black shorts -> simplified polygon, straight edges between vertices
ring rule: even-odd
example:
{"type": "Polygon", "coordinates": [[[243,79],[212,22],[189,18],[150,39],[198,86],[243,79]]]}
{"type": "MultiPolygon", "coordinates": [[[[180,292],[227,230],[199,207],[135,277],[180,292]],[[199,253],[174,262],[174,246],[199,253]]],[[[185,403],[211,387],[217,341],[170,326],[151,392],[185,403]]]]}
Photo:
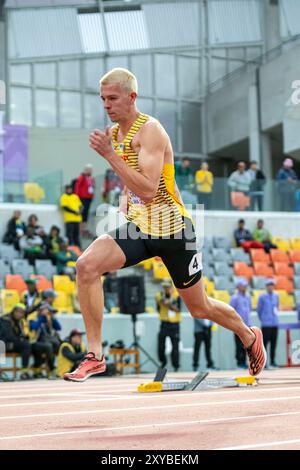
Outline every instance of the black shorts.
{"type": "Polygon", "coordinates": [[[175,286],[180,289],[191,287],[201,278],[202,272],[202,254],[197,252],[196,247],[196,239],[194,227],[192,221],[184,217],[185,227],[182,231],[168,237],[157,237],[143,233],[134,223],[130,222],[124,224],[117,229],[109,233],[123,251],[126,257],[126,261],[123,268],[135,265],[144,260],[157,256],[161,258],[168,270],[175,286]]]}

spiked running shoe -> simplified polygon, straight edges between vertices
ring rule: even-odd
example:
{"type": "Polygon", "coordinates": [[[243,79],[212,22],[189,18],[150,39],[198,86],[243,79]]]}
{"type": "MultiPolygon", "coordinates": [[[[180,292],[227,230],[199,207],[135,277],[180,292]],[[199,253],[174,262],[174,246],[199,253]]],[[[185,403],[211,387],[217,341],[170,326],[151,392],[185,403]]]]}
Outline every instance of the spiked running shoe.
{"type": "Polygon", "coordinates": [[[256,327],[252,327],[251,329],[254,333],[256,337],[254,342],[251,347],[246,349],[248,355],[249,363],[249,374],[252,376],[257,376],[264,368],[266,364],[267,359],[267,355],[266,351],[264,347],[262,333],[260,329],[256,327]]]}
{"type": "Polygon", "coordinates": [[[66,373],[64,376],[64,380],[78,382],[83,382],[91,376],[96,374],[105,372],[106,368],[105,358],[103,354],[101,360],[98,360],[93,352],[88,352],[79,365],[74,371],[70,373],[66,373]]]}

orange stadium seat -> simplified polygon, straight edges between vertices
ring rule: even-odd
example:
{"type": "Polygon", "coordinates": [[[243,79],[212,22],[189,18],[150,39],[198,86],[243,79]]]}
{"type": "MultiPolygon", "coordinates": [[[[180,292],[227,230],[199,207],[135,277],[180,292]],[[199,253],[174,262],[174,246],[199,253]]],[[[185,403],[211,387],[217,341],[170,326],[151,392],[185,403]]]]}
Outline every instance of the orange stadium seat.
{"type": "Polygon", "coordinates": [[[295,262],[299,263],[300,261],[300,250],[290,250],[289,255],[290,255],[290,259],[292,263],[297,263],[295,262]]]}
{"type": "Polygon", "coordinates": [[[286,263],[279,262],[275,262],[274,265],[274,270],[276,275],[285,276],[289,278],[293,278],[294,274],[294,269],[291,267],[286,263]]]}
{"type": "Polygon", "coordinates": [[[279,276],[275,275],[274,278],[276,285],[275,284],[276,290],[284,290],[289,294],[293,293],[294,289],[294,285],[292,281],[288,279],[284,276],[279,276]]]}
{"type": "Polygon", "coordinates": [[[74,251],[75,253],[78,257],[82,255],[83,252],[82,251],[78,246],[69,246],[68,249],[74,251]]]}
{"type": "Polygon", "coordinates": [[[6,279],[5,286],[6,284],[6,289],[19,291],[18,292],[20,296],[26,289],[27,291],[27,286],[24,280],[21,275],[6,275],[6,279]]]}
{"type": "Polygon", "coordinates": [[[234,273],[235,275],[240,277],[244,277],[248,279],[249,282],[252,277],[253,277],[254,273],[254,271],[252,267],[249,267],[247,263],[243,262],[234,262],[234,273]]]}
{"type": "Polygon", "coordinates": [[[257,276],[272,277],[274,274],[273,268],[267,264],[263,262],[254,262],[253,264],[255,273],[257,276]]]}
{"type": "Polygon", "coordinates": [[[48,280],[45,276],[41,275],[31,275],[30,277],[31,279],[35,279],[37,282],[36,286],[37,290],[42,291],[53,288],[53,286],[52,282],[48,280]]]}
{"type": "Polygon", "coordinates": [[[270,264],[270,255],[266,253],[265,252],[263,249],[252,249],[250,250],[252,261],[255,262],[262,262],[268,264],[270,264]]]}
{"type": "Polygon", "coordinates": [[[272,263],[279,262],[283,262],[288,264],[290,263],[290,259],[288,254],[287,253],[277,249],[271,249],[270,251],[270,255],[272,262],[272,263]]]}

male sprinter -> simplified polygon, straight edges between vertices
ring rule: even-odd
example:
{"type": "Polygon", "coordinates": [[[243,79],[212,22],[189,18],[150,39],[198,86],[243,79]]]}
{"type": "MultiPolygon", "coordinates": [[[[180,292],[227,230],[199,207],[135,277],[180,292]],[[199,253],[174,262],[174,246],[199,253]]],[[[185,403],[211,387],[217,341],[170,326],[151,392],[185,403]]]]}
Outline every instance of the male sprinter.
{"type": "Polygon", "coordinates": [[[174,179],[174,160],[170,138],[160,123],[154,118],[140,112],[136,107],[137,91],[137,79],[129,70],[117,68],[104,75],[100,81],[100,92],[104,107],[110,119],[116,124],[111,130],[107,127],[104,133],[96,129],[90,136],[90,147],[109,163],[111,167],[124,183],[127,202],[127,218],[128,222],[113,232],[101,236],[93,242],[77,261],[77,280],[79,300],[85,323],[88,343],[88,353],[75,371],[64,375],[64,379],[78,382],[86,380],[91,375],[104,372],[106,367],[101,344],[101,333],[103,314],[103,291],[100,279],[102,274],[137,264],[141,261],[159,255],[165,264],[179,293],[193,317],[208,319],[230,330],[240,338],[248,354],[249,360],[249,371],[251,375],[258,375],[265,366],[266,356],[261,332],[257,327],[250,328],[245,325],[241,318],[231,306],[211,298],[207,297],[201,277],[202,271],[201,254],[196,252],[196,239],[192,220],[183,204],[174,179]]]}

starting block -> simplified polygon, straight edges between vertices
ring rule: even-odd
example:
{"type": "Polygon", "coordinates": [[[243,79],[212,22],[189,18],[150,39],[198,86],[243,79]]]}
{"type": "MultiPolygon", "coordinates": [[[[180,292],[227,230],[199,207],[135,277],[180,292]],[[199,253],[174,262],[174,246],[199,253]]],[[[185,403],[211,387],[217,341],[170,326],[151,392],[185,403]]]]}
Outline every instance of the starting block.
{"type": "Polygon", "coordinates": [[[255,377],[249,376],[245,376],[233,378],[206,378],[210,373],[202,371],[197,374],[192,381],[164,382],[166,376],[167,370],[159,368],[156,374],[153,382],[140,384],[138,388],[138,392],[143,393],[151,393],[169,391],[190,391],[212,389],[221,388],[254,386],[258,383],[255,377]]]}

